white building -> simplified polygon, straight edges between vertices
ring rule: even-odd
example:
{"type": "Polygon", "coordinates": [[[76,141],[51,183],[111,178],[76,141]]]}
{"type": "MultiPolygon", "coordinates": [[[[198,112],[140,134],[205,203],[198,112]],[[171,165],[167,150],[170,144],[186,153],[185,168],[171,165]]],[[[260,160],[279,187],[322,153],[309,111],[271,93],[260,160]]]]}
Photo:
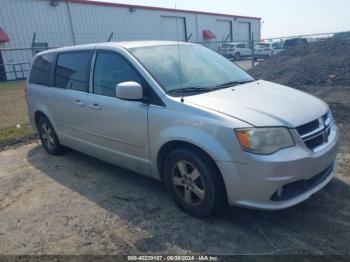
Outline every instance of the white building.
{"type": "Polygon", "coordinates": [[[100,2],[81,0],[1,0],[0,7],[0,64],[6,64],[0,67],[0,81],[17,79],[25,77],[33,53],[31,49],[35,32],[35,46],[47,47],[51,48],[86,43],[103,42],[111,38],[111,41],[134,40],[173,40],[199,42],[215,50],[221,45],[223,40],[232,41],[250,41],[253,33],[254,40],[260,40],[260,18],[225,14],[221,14],[184,10],[100,2]],[[6,48],[27,48],[27,50],[6,50],[6,48]]]}

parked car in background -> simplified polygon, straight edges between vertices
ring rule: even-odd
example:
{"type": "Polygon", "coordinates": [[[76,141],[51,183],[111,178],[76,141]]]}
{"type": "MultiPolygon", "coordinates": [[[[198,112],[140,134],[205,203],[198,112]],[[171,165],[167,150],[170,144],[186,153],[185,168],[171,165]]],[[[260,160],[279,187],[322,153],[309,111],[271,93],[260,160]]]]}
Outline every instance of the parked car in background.
{"type": "Polygon", "coordinates": [[[308,43],[308,39],[306,38],[292,38],[290,39],[286,39],[280,42],[280,48],[285,49],[292,48],[299,45],[306,44],[308,43]]]}
{"type": "Polygon", "coordinates": [[[228,58],[232,58],[237,61],[252,56],[252,50],[249,45],[248,43],[242,42],[233,42],[229,43],[225,43],[222,47],[219,48],[219,53],[223,55],[228,58]]]}
{"type": "Polygon", "coordinates": [[[207,216],[221,210],[227,204],[271,210],[287,208],[305,200],[328,184],[335,173],[338,135],[338,131],[328,105],[319,99],[295,89],[261,80],[256,80],[243,70],[219,54],[200,45],[188,43],[159,41],[141,41],[137,42],[104,43],[67,47],[45,51],[35,55],[27,82],[26,95],[30,122],[37,130],[45,150],[50,154],[55,155],[62,153],[65,146],[142,174],[164,181],[170,195],[183,210],[197,217],[207,216]]]}
{"type": "Polygon", "coordinates": [[[267,58],[277,54],[278,53],[282,51],[279,44],[275,42],[270,42],[272,43],[260,43],[256,45],[254,51],[255,57],[260,58],[267,58]]]}

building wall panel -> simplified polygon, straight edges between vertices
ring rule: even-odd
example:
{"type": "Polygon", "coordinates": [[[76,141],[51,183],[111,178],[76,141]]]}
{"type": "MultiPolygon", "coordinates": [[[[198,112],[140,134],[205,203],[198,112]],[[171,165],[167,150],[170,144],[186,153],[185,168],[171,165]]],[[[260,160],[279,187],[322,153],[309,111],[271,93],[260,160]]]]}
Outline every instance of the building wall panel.
{"type": "MultiPolygon", "coordinates": [[[[185,19],[187,36],[191,35],[190,42],[198,42],[212,49],[217,51],[222,42],[222,28],[218,29],[218,21],[225,21],[232,23],[233,41],[239,41],[238,21],[251,22],[251,29],[256,39],[260,39],[260,20],[258,19],[209,14],[171,10],[165,10],[139,7],[133,8],[91,4],[84,4],[78,1],[59,1],[57,6],[52,6],[48,0],[1,0],[0,15],[0,25],[10,38],[9,42],[0,44],[0,48],[30,48],[32,43],[33,35],[36,31],[36,42],[47,42],[49,47],[57,47],[78,44],[107,41],[111,33],[113,33],[112,41],[137,40],[172,40],[163,31],[167,29],[162,26],[162,17],[180,17],[185,19]],[[218,36],[208,41],[203,39],[203,30],[209,30],[218,36]]],[[[20,51],[2,51],[3,62],[7,65],[5,71],[9,72],[13,68],[12,64],[27,63],[31,61],[32,55],[32,50],[24,50],[20,51]]],[[[8,80],[15,79],[15,73],[7,73],[8,80]]],[[[169,31],[174,30],[169,27],[169,31]]]]}

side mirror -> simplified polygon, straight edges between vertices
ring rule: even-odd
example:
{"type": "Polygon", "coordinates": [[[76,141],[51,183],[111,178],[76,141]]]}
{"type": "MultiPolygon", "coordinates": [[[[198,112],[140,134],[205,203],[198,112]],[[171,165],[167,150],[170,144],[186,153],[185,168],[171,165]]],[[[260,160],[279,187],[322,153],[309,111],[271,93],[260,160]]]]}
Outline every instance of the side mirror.
{"type": "Polygon", "coordinates": [[[129,81],[130,82],[125,82],[119,83],[116,87],[116,97],[121,99],[130,100],[142,100],[143,98],[143,90],[142,86],[138,83],[137,82],[129,81]]]}

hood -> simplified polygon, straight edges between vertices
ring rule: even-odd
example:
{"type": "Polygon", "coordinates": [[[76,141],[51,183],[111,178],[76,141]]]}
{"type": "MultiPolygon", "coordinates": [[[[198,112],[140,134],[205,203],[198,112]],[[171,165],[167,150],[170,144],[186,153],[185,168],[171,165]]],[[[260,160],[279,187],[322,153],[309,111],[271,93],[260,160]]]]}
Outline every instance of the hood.
{"type": "Polygon", "coordinates": [[[326,113],[328,109],[328,105],[321,100],[313,96],[295,89],[266,81],[260,80],[253,82],[212,92],[186,97],[185,102],[222,113],[244,121],[254,126],[279,126],[296,127],[316,119],[326,113]]]}

